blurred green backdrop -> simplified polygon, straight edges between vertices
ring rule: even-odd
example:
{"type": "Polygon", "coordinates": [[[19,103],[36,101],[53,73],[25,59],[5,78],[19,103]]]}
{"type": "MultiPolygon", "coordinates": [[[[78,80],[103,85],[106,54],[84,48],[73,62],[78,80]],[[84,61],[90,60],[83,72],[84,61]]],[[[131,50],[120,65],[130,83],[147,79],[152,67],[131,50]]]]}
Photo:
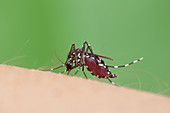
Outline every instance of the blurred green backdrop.
{"type": "MultiPolygon", "coordinates": [[[[90,0],[0,0],[0,63],[24,67],[37,69],[46,65],[48,69],[56,66],[61,63],[55,58],[54,52],[55,50],[59,58],[64,62],[72,44],[75,43],[78,48],[82,46],[84,40],[88,41],[97,55],[98,54],[110,57],[114,59],[114,61],[105,60],[106,63],[112,65],[120,65],[128,63],[141,57],[144,57],[144,60],[134,65],[125,68],[117,69],[109,69],[114,73],[119,75],[117,79],[111,79],[120,86],[124,86],[170,96],[170,73],[169,69],[170,61],[169,57],[170,53],[170,1],[166,0],[90,0]],[[53,61],[57,63],[56,65],[53,61]]],[[[86,71],[88,77],[92,79],[98,80],[110,83],[106,80],[93,77],[90,73],[86,71]]],[[[81,71],[77,76],[84,77],[81,71]]],[[[65,69],[63,68],[54,72],[58,72],[65,69]]]]}

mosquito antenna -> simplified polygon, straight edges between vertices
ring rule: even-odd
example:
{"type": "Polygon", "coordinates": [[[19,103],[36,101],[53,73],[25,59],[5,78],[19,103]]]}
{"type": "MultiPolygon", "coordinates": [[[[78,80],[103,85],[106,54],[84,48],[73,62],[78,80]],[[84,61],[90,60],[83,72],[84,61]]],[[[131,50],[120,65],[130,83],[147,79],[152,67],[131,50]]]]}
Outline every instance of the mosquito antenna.
{"type": "Polygon", "coordinates": [[[56,65],[60,65],[57,63],[53,60],[50,61],[52,62],[56,65]]]}
{"type": "Polygon", "coordinates": [[[55,51],[54,51],[56,58],[63,64],[64,64],[57,56],[55,51]]]}

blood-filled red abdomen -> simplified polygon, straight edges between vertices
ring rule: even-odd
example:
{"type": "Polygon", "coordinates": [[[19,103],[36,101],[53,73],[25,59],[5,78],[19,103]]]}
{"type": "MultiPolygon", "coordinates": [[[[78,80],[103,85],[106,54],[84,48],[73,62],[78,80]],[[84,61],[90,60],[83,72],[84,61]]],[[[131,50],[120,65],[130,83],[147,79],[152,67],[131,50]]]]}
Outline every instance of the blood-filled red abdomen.
{"type": "Polygon", "coordinates": [[[97,58],[97,60],[98,64],[97,64],[95,59],[93,58],[95,57],[85,57],[85,63],[86,67],[90,73],[91,73],[96,76],[100,78],[105,78],[109,77],[111,73],[109,73],[111,72],[107,70],[109,69],[105,66],[104,61],[100,60],[102,59],[97,58]]]}

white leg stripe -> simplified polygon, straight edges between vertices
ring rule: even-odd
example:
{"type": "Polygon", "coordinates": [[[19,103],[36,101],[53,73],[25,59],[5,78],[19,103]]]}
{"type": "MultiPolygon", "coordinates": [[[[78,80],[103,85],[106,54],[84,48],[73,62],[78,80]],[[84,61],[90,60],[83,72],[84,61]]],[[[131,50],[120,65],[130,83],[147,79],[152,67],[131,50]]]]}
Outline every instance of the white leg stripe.
{"type": "Polygon", "coordinates": [[[125,67],[130,65],[128,64],[126,64],[125,67]]]}
{"type": "Polygon", "coordinates": [[[118,68],[120,66],[114,66],[114,68],[118,68]]]}
{"type": "Polygon", "coordinates": [[[140,60],[144,59],[143,58],[143,57],[139,59],[140,60]]]}
{"type": "Polygon", "coordinates": [[[137,62],[144,59],[143,58],[143,57],[139,59],[132,62],[132,63],[121,66],[110,66],[108,67],[117,68],[122,67],[126,67],[137,62]]]}
{"type": "Polygon", "coordinates": [[[115,84],[112,80],[112,84],[114,84],[115,86],[115,84]]]}
{"type": "Polygon", "coordinates": [[[132,62],[134,63],[139,62],[137,61],[139,60],[135,60],[135,61],[132,62]]]}

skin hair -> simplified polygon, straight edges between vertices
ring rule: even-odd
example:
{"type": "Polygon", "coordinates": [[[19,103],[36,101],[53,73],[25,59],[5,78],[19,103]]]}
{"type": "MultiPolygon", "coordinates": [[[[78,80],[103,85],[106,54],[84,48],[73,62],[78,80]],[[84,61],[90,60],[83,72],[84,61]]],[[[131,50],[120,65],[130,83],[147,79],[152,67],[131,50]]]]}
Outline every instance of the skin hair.
{"type": "Polygon", "coordinates": [[[0,113],[114,113],[170,113],[170,98],[159,95],[126,88],[122,87],[115,87],[114,85],[103,83],[89,79],[85,79],[78,77],[60,74],[58,74],[51,72],[47,72],[31,69],[27,69],[13,66],[5,65],[0,65],[0,113]]]}

